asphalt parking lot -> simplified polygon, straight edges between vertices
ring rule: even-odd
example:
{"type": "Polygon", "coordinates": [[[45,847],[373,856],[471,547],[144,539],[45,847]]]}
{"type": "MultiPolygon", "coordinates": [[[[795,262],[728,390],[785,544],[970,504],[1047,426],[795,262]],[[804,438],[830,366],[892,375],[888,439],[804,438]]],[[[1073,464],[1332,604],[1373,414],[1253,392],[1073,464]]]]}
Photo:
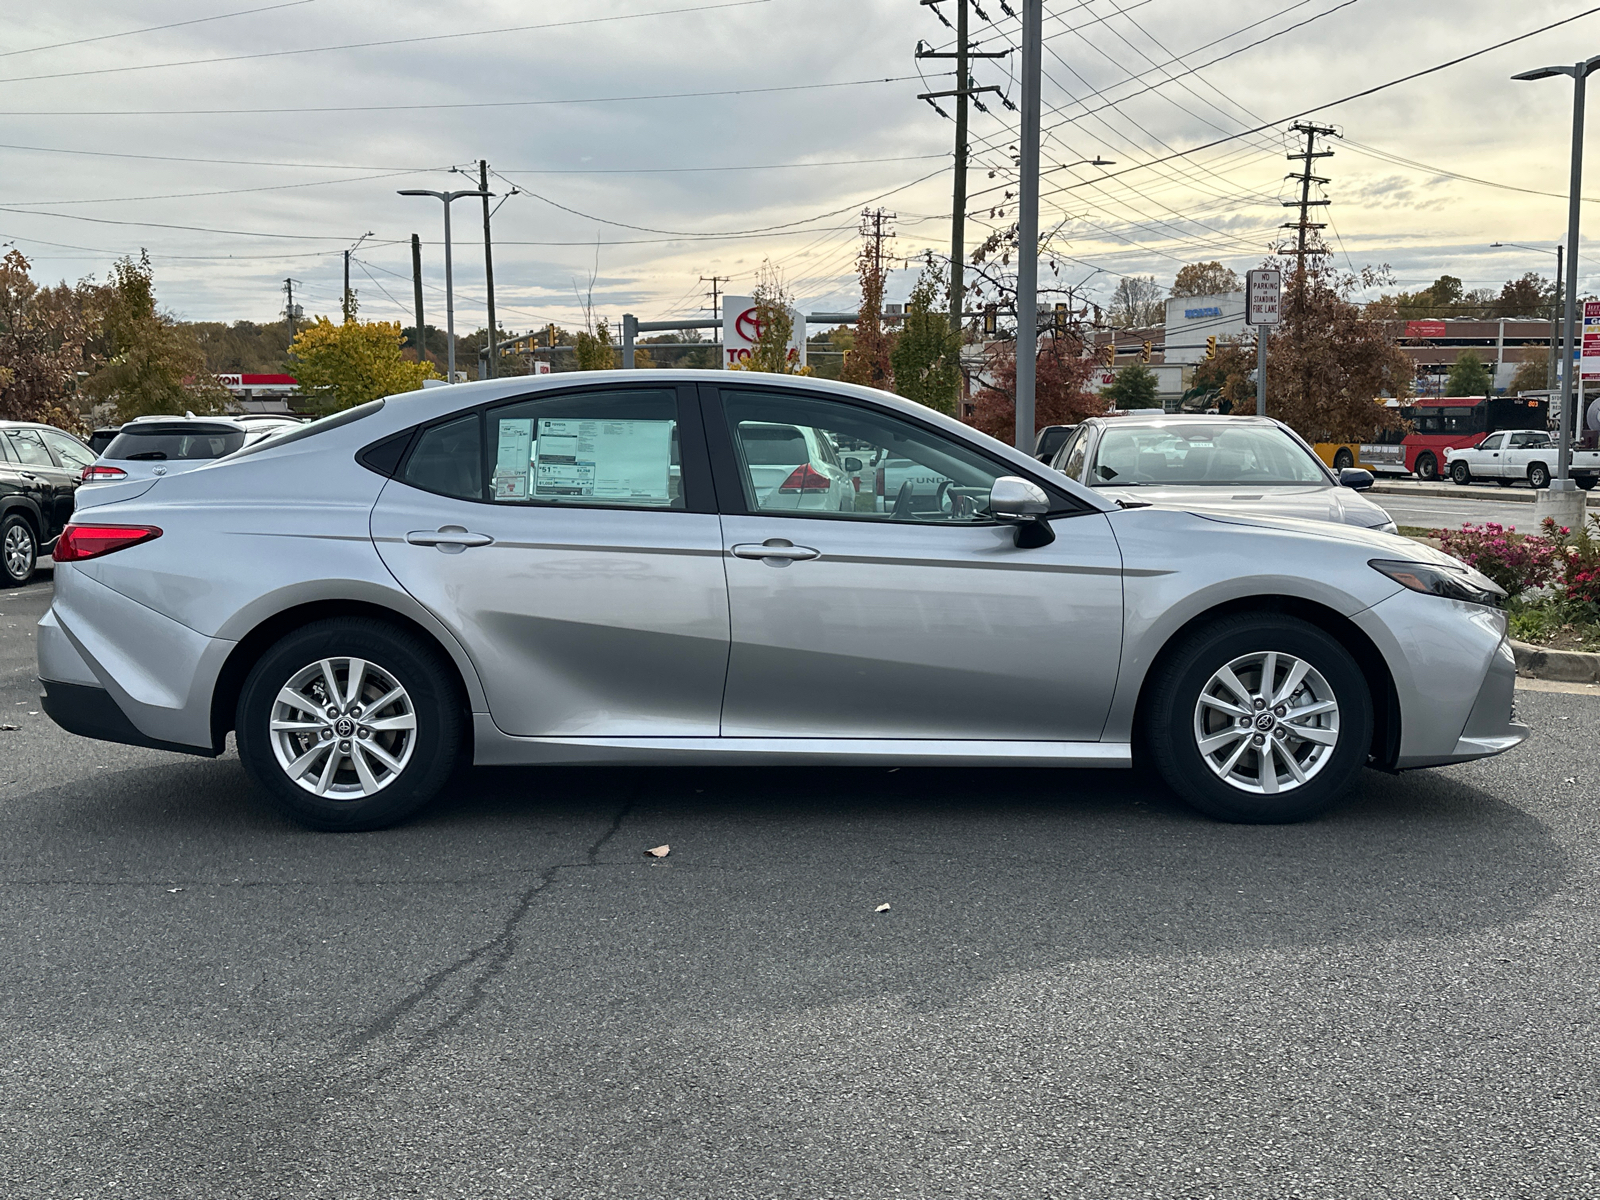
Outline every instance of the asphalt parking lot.
{"type": "Polygon", "coordinates": [[[1357,797],[1321,821],[1283,829],[1218,826],[1126,774],[996,770],[475,770],[447,800],[405,827],[373,835],[312,835],[266,811],[231,755],[212,761],[88,742],[60,732],[37,710],[32,629],[50,594],[43,583],[0,596],[0,717],[1,729],[0,960],[5,1084],[0,1089],[0,1194],[9,1197],[783,1197],[1575,1197],[1600,1195],[1600,1075],[1594,1053],[1600,980],[1600,697],[1522,692],[1533,741],[1503,759],[1395,778],[1369,772],[1357,797]]]}

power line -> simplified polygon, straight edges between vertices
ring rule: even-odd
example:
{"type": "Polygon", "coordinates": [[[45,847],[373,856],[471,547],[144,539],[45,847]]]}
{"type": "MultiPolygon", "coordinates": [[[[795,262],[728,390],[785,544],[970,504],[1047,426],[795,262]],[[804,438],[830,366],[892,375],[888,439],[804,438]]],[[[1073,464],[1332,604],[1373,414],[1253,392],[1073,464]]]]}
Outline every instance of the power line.
{"type": "Polygon", "coordinates": [[[560,28],[660,16],[712,11],[770,3],[772,0],[725,0],[719,3],[645,12],[576,19],[551,23],[507,27],[287,50],[271,51],[159,63],[151,63],[14,77],[0,77],[0,83],[47,80],[188,66],[216,64],[356,49],[373,48],[519,32],[552,30],[560,28]]]}
{"type": "Polygon", "coordinates": [[[914,75],[794,85],[622,96],[527,100],[385,105],[353,105],[209,109],[21,110],[0,112],[0,116],[25,117],[60,116],[96,116],[264,115],[357,112],[423,111],[550,106],[556,105],[620,103],[778,93],[898,83],[920,78],[914,75]]]}
{"type": "MultiPolygon", "coordinates": [[[[1248,129],[1108,174],[1103,179],[1114,178],[1143,170],[1257,133],[1296,119],[1353,101],[1446,69],[1600,12],[1597,6],[1438,64],[1347,95],[1331,101],[1321,103],[1248,129]]],[[[1077,183],[1055,188],[1054,192],[1074,190],[1087,184],[1077,183]]]]}
{"type": "Polygon", "coordinates": [[[315,0],[290,0],[286,2],[265,7],[220,14],[131,30],[39,46],[0,52],[0,58],[83,45],[130,36],[268,12],[313,3],[315,0]]]}
{"type": "Polygon", "coordinates": [[[199,192],[65,200],[17,200],[15,204],[38,206],[61,206],[173,199],[183,199],[266,192],[371,181],[412,174],[447,170],[443,166],[410,170],[402,170],[335,180],[325,180],[199,192]]]}

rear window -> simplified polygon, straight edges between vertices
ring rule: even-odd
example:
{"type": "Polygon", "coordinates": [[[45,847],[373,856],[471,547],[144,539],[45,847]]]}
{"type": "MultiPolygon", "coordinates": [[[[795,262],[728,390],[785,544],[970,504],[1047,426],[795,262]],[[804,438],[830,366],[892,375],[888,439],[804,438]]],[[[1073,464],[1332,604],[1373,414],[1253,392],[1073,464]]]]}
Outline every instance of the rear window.
{"type": "Polygon", "coordinates": [[[190,426],[176,428],[152,425],[141,427],[125,427],[112,441],[103,454],[106,459],[127,461],[196,460],[213,460],[235,452],[244,445],[245,435],[244,431],[225,426],[200,427],[190,426]]]}
{"type": "Polygon", "coordinates": [[[794,427],[744,424],[739,431],[747,462],[753,465],[793,466],[809,462],[809,455],[803,435],[794,427]]]}

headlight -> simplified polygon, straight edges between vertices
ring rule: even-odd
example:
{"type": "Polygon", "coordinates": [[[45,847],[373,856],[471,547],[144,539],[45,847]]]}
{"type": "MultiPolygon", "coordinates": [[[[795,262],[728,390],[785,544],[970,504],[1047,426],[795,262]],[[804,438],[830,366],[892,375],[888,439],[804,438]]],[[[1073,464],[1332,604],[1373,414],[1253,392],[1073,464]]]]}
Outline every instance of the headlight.
{"type": "Polygon", "coordinates": [[[1464,565],[1453,568],[1438,564],[1396,560],[1370,560],[1369,566],[1403,586],[1415,591],[1490,607],[1499,607],[1507,593],[1482,574],[1464,565]]]}

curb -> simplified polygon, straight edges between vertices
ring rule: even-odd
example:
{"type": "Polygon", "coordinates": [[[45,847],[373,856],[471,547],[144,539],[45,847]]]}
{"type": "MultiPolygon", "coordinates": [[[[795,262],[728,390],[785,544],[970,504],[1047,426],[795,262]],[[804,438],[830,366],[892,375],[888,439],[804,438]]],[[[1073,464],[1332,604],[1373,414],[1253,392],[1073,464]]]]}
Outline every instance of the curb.
{"type": "Polygon", "coordinates": [[[1600,682],[1600,653],[1553,650],[1511,639],[1511,645],[1515,658],[1517,675],[1526,677],[1558,682],[1587,683],[1600,682]]]}
{"type": "MultiPolygon", "coordinates": [[[[1436,498],[1477,499],[1531,505],[1536,502],[1536,493],[1530,489],[1468,486],[1415,484],[1408,485],[1378,483],[1363,491],[1367,494],[1377,494],[1425,499],[1436,498]]],[[[1586,506],[1600,508],[1600,489],[1586,497],[1586,506]]]]}

